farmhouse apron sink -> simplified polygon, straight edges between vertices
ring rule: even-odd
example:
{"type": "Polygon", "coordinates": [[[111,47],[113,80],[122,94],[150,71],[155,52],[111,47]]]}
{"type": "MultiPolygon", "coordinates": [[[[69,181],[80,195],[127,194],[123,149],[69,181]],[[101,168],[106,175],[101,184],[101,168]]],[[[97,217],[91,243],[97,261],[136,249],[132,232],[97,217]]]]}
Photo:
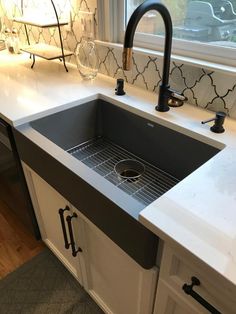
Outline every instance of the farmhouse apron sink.
{"type": "Polygon", "coordinates": [[[138,215],[141,210],[162,195],[208,160],[218,153],[219,149],[146,119],[101,99],[97,99],[36,120],[18,127],[15,131],[18,149],[21,159],[66,198],[138,263],[143,267],[149,269],[155,264],[156,254],[158,246],[158,238],[138,222],[138,215]]]}

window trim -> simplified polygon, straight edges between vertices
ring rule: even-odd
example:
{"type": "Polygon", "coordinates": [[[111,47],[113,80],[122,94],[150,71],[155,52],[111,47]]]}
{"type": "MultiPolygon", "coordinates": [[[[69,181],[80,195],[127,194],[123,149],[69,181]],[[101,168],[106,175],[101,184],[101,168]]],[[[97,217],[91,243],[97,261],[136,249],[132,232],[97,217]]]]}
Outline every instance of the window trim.
{"type": "MultiPolygon", "coordinates": [[[[172,43],[172,54],[178,55],[180,56],[201,59],[209,62],[222,64],[231,66],[235,66],[236,58],[236,48],[220,47],[207,44],[208,43],[190,42],[185,40],[181,40],[173,38],[172,43]]],[[[164,40],[160,38],[155,38],[155,36],[140,33],[136,35],[136,38],[134,42],[135,46],[153,50],[164,51],[164,40]]]]}
{"type": "Polygon", "coordinates": [[[122,2],[124,1],[108,0],[97,0],[98,14],[98,39],[105,41],[114,42],[118,42],[118,31],[120,27],[120,23],[119,22],[123,18],[121,14],[120,7],[120,2],[124,3],[122,2]],[[116,12],[117,14],[114,13],[116,12]]]}
{"type": "MultiPolygon", "coordinates": [[[[236,48],[217,46],[210,45],[206,43],[192,42],[173,38],[172,45],[172,53],[181,57],[181,56],[189,58],[198,59],[212,63],[220,64],[228,66],[235,66],[236,60],[236,48]]],[[[100,40],[118,43],[123,43],[125,28],[125,18],[124,14],[125,0],[98,0],[98,12],[100,17],[99,20],[99,38],[100,40]]],[[[164,43],[163,38],[150,34],[136,33],[134,41],[134,46],[140,48],[163,52],[164,48],[164,43]]]]}

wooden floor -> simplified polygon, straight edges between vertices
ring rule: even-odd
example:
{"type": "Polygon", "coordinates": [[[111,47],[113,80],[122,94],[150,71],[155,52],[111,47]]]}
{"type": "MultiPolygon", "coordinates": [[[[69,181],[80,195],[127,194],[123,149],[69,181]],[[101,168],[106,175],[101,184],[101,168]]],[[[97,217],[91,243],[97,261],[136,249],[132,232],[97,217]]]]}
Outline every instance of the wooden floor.
{"type": "Polygon", "coordinates": [[[42,242],[35,240],[33,236],[29,233],[23,225],[18,219],[4,203],[0,199],[0,279],[4,277],[11,272],[29,260],[43,250],[44,246],[42,242]]]}

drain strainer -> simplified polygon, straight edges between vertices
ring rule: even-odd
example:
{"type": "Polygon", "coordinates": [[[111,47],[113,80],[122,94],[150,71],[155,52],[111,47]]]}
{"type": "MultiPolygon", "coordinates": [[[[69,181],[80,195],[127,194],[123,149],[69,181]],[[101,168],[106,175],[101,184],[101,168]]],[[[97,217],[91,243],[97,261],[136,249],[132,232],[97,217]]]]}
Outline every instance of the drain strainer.
{"type": "Polygon", "coordinates": [[[145,167],[140,161],[133,159],[126,159],[119,161],[114,167],[114,169],[116,173],[121,179],[125,179],[129,182],[134,182],[140,178],[144,172],[145,171],[145,167]]]}

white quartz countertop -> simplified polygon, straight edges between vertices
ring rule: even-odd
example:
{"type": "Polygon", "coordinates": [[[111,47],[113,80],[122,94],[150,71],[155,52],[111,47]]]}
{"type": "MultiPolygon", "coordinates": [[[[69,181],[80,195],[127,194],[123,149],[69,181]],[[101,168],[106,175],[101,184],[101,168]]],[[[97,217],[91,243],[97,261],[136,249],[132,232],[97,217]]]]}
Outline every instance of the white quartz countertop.
{"type": "Polygon", "coordinates": [[[70,66],[68,74],[61,63],[37,59],[34,69],[30,69],[31,61],[28,55],[10,55],[4,50],[0,55],[0,80],[1,88],[0,117],[12,125],[15,126],[73,106],[91,99],[104,98],[121,107],[144,117],[221,149],[219,153],[142,211],[139,217],[140,222],[168,243],[177,243],[190,252],[236,286],[236,120],[227,118],[225,122],[226,133],[220,134],[215,134],[210,131],[209,125],[202,125],[201,121],[211,117],[215,114],[186,104],[179,108],[171,108],[170,112],[162,113],[155,111],[156,95],[132,86],[126,86],[126,95],[121,97],[114,94],[115,80],[104,76],[100,75],[93,81],[82,81],[75,67],[70,66]]]}

